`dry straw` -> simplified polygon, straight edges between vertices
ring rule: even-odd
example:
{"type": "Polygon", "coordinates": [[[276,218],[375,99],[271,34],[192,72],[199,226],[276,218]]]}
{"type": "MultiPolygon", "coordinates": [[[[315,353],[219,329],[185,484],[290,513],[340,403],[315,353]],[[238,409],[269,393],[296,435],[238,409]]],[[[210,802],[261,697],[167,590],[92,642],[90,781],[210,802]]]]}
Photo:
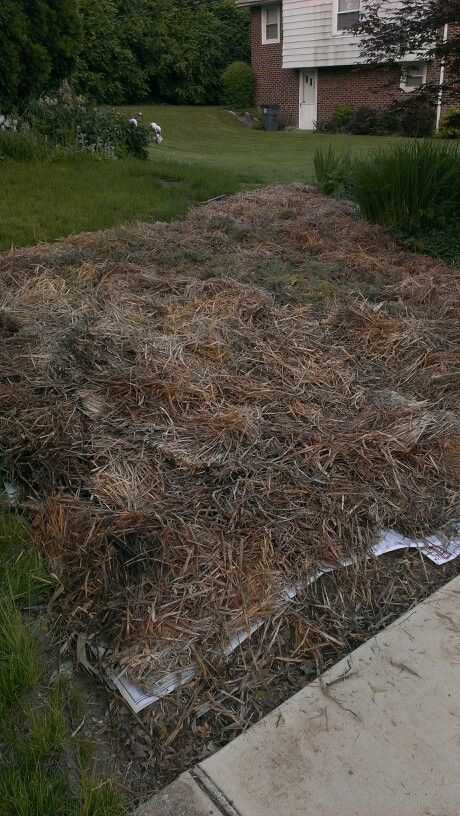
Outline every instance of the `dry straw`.
{"type": "Polygon", "coordinates": [[[282,613],[281,587],[304,579],[322,563],[364,556],[383,526],[421,535],[459,517],[459,274],[438,262],[402,251],[382,231],[358,219],[350,208],[299,184],[243,194],[198,208],[184,222],[136,226],[1,255],[0,389],[1,441],[9,477],[24,486],[41,544],[64,585],[58,601],[74,628],[95,632],[110,646],[112,663],[139,678],[197,662],[203,674],[216,662],[228,638],[255,616],[268,621],[267,638],[273,638],[282,613]]]}

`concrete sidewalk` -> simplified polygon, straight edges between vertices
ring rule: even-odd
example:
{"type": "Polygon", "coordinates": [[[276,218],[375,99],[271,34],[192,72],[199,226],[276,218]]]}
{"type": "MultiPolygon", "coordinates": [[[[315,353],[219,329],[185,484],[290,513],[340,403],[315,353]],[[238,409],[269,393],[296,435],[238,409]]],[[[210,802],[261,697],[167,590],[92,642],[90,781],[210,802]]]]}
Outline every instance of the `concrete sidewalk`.
{"type": "Polygon", "coordinates": [[[136,816],[460,816],[460,576],[351,654],[234,741],[181,777],[137,811],[136,816]]]}

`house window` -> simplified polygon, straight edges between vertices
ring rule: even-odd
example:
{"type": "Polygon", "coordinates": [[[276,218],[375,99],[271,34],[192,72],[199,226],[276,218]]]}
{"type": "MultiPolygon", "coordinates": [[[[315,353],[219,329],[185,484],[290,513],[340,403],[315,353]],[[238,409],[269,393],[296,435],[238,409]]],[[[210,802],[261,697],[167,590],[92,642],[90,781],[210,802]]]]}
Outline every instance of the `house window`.
{"type": "Polygon", "coordinates": [[[416,63],[409,63],[402,66],[401,75],[401,81],[400,86],[403,91],[410,92],[423,86],[426,82],[427,64],[423,62],[416,63]]]}
{"type": "Polygon", "coordinates": [[[262,7],[262,44],[279,43],[280,41],[280,5],[272,5],[268,6],[262,7]]]}
{"type": "Polygon", "coordinates": [[[360,0],[335,0],[335,11],[334,15],[335,31],[337,33],[345,31],[352,28],[359,22],[360,12],[360,0]]]}

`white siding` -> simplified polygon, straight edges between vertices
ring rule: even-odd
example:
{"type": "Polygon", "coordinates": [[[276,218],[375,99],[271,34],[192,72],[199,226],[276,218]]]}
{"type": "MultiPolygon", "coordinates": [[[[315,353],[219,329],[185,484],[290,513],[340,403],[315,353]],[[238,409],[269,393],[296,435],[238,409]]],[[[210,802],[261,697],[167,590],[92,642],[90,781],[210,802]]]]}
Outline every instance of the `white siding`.
{"type": "MultiPolygon", "coordinates": [[[[311,68],[325,66],[349,65],[360,61],[359,39],[348,33],[333,34],[333,14],[336,7],[333,0],[283,0],[282,4],[283,24],[283,68],[298,68],[302,67],[311,68]]],[[[389,4],[394,5],[397,0],[388,0],[389,4]]]]}

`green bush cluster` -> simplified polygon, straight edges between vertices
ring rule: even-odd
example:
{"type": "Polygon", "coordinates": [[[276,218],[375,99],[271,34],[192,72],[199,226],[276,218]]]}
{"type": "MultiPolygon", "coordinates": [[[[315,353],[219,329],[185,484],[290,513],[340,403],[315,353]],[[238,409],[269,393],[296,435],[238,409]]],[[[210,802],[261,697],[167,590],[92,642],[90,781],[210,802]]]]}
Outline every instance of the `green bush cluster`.
{"type": "Polygon", "coordinates": [[[433,105],[421,95],[405,100],[398,105],[397,112],[399,123],[398,132],[405,136],[419,138],[429,137],[433,132],[435,124],[435,111],[433,105]]]}
{"type": "Polygon", "coordinates": [[[361,106],[355,109],[347,103],[340,103],[335,106],[329,119],[318,120],[316,124],[316,130],[321,133],[363,135],[388,135],[398,133],[402,135],[413,137],[421,137],[429,135],[433,129],[434,123],[434,112],[432,107],[422,99],[412,100],[401,103],[397,108],[380,110],[367,106],[361,106]]]}
{"type": "Polygon", "coordinates": [[[122,113],[110,108],[98,108],[89,104],[85,98],[72,93],[67,86],[63,86],[56,96],[52,97],[45,96],[31,102],[25,110],[25,119],[32,133],[43,137],[50,146],[57,148],[73,149],[109,158],[120,158],[129,155],[138,158],[147,158],[150,135],[149,128],[140,122],[135,125],[122,113]]]}
{"type": "Polygon", "coordinates": [[[72,80],[81,91],[97,100],[112,105],[149,99],[179,104],[215,104],[221,102],[221,75],[226,66],[236,60],[247,60],[249,56],[249,9],[237,8],[233,0],[221,0],[217,2],[205,0],[154,0],[79,0],[79,9],[83,24],[83,35],[72,80]]]}
{"type": "Polygon", "coordinates": [[[97,102],[114,105],[150,99],[182,104],[215,104],[221,102],[221,73],[232,61],[249,59],[249,9],[237,8],[233,0],[200,0],[171,2],[167,0],[0,0],[0,111],[7,113],[32,98],[53,90],[66,78],[80,91],[97,102]]]}
{"type": "Polygon", "coordinates": [[[82,23],[78,0],[0,0],[0,111],[7,114],[24,100],[41,93],[48,87],[55,87],[74,71],[78,51],[81,45],[82,23]]]}
{"type": "Polygon", "coordinates": [[[460,108],[456,107],[453,107],[444,112],[440,118],[439,127],[437,134],[437,138],[460,139],[460,108]]]}
{"type": "Polygon", "coordinates": [[[335,195],[346,194],[356,202],[363,216],[372,222],[380,224],[390,229],[399,240],[429,254],[437,255],[452,263],[460,263],[460,151],[456,144],[442,143],[431,140],[414,140],[407,144],[400,144],[366,157],[351,160],[347,154],[338,154],[329,147],[327,151],[317,151],[314,161],[317,180],[322,190],[335,195]]]}
{"type": "Polygon", "coordinates": [[[234,110],[243,110],[252,107],[254,100],[254,77],[252,69],[250,65],[241,61],[235,61],[228,66],[223,72],[221,78],[223,102],[234,110]]]}
{"type": "Polygon", "coordinates": [[[97,108],[89,104],[84,97],[74,95],[65,83],[54,97],[44,96],[31,101],[25,109],[22,117],[18,119],[15,129],[0,131],[0,160],[10,158],[19,161],[28,161],[54,159],[71,155],[87,154],[105,158],[122,158],[128,156],[144,159],[148,157],[148,147],[151,136],[149,128],[141,122],[133,123],[121,112],[108,108],[97,108]]]}

